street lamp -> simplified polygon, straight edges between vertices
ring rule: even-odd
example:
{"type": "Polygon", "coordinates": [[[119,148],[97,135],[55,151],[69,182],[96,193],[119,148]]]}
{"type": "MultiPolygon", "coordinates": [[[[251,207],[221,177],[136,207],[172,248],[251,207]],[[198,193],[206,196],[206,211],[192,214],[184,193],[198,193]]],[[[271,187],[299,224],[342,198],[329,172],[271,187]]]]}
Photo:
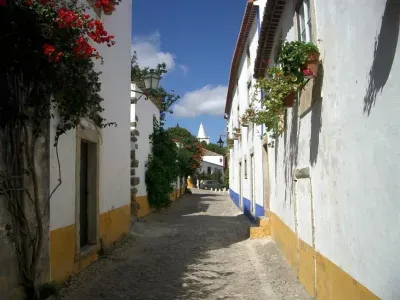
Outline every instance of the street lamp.
{"type": "Polygon", "coordinates": [[[139,100],[142,96],[146,96],[146,101],[147,99],[147,95],[149,91],[157,89],[160,81],[161,80],[161,76],[157,73],[156,73],[154,69],[151,69],[143,78],[144,88],[144,92],[135,90],[131,90],[131,91],[142,95],[138,98],[135,100],[139,100]]]}
{"type": "Polygon", "coordinates": [[[221,137],[220,135],[220,138],[217,143],[221,148],[223,147],[224,143],[224,142],[221,137]]]}
{"type": "Polygon", "coordinates": [[[145,75],[143,79],[145,88],[146,90],[157,89],[160,81],[161,77],[159,74],[155,73],[154,69],[151,69],[149,73],[145,75]]]}

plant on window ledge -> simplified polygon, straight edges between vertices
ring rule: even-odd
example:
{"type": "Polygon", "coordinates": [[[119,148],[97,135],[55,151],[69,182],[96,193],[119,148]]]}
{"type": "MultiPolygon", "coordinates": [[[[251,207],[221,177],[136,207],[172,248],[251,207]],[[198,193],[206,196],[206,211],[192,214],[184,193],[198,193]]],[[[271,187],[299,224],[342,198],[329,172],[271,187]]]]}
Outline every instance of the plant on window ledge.
{"type": "Polygon", "coordinates": [[[234,144],[234,139],[227,139],[227,144],[228,148],[232,149],[234,144]]]}
{"type": "Polygon", "coordinates": [[[317,46],[313,44],[300,41],[294,41],[290,42],[285,42],[282,47],[278,60],[279,64],[280,64],[285,75],[295,76],[301,81],[306,82],[307,79],[316,77],[318,73],[319,58],[320,54],[317,46]]]}
{"type": "Polygon", "coordinates": [[[250,109],[245,113],[245,117],[251,120],[251,122],[257,125],[265,125],[267,130],[270,134],[271,138],[276,138],[283,132],[284,128],[282,122],[282,116],[284,113],[285,107],[289,107],[293,106],[295,93],[301,88],[302,83],[298,81],[297,77],[293,76],[284,75],[283,70],[278,67],[273,67],[268,70],[268,77],[258,80],[255,86],[255,94],[254,101],[258,101],[261,102],[263,108],[258,110],[250,109]],[[262,90],[264,97],[261,99],[257,99],[258,91],[262,90]]]}
{"type": "Polygon", "coordinates": [[[236,127],[234,128],[233,129],[233,134],[236,136],[240,136],[241,132],[240,128],[236,127]]]}
{"type": "Polygon", "coordinates": [[[254,108],[250,107],[251,108],[247,108],[241,118],[241,123],[243,127],[248,127],[249,125],[249,123],[254,123],[254,117],[256,116],[256,112],[254,108]]]}

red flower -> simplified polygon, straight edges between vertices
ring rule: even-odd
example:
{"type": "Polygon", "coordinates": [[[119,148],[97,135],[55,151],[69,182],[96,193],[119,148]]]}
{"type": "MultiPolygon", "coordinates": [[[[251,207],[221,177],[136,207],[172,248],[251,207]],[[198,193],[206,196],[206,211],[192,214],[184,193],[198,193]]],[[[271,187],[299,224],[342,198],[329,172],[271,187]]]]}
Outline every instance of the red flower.
{"type": "Polygon", "coordinates": [[[43,44],[43,51],[46,56],[50,56],[54,53],[55,49],[55,47],[54,46],[49,44],[45,44],[44,46],[43,44]]]}
{"type": "Polygon", "coordinates": [[[0,0],[0,6],[6,6],[7,4],[6,0],[0,0]]]}

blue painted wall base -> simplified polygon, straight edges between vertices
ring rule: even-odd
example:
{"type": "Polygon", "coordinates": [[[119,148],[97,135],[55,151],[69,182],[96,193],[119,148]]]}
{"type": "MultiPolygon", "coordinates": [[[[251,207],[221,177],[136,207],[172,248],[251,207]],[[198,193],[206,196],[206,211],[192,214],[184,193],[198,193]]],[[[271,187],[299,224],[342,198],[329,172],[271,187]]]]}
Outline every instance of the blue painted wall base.
{"type": "Polygon", "coordinates": [[[251,221],[255,222],[256,218],[256,217],[260,217],[264,216],[264,207],[256,203],[255,213],[254,216],[251,212],[251,201],[248,199],[243,197],[243,207],[240,207],[240,203],[239,194],[230,189],[229,192],[230,197],[237,207],[243,211],[244,215],[246,215],[251,221]]]}

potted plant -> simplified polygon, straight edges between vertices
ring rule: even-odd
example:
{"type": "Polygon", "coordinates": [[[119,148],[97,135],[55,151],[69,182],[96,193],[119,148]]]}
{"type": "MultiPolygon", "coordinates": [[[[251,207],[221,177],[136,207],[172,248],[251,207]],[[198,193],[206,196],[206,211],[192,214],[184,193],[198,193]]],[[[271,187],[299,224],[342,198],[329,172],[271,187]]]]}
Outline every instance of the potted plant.
{"type": "Polygon", "coordinates": [[[243,127],[248,127],[249,125],[249,123],[254,123],[253,119],[256,113],[254,108],[252,107],[250,107],[246,109],[244,114],[242,115],[241,119],[241,123],[243,127]]]}
{"type": "Polygon", "coordinates": [[[294,104],[295,94],[300,88],[303,83],[297,79],[299,78],[290,74],[286,75],[281,67],[274,67],[269,69],[268,70],[268,78],[262,79],[258,82],[260,88],[273,99],[282,102],[284,107],[293,107],[294,104]]]}
{"type": "Polygon", "coordinates": [[[317,46],[313,44],[300,41],[285,42],[280,53],[278,60],[280,64],[285,75],[292,75],[296,76],[300,80],[302,80],[316,77],[318,73],[319,62],[319,58],[320,54],[317,46]]]}
{"type": "Polygon", "coordinates": [[[232,149],[234,144],[234,140],[232,139],[227,139],[227,144],[229,149],[232,149]]]}
{"type": "Polygon", "coordinates": [[[233,134],[236,136],[240,136],[241,132],[240,128],[235,127],[233,130],[233,134]]]}
{"type": "Polygon", "coordinates": [[[248,127],[249,125],[249,121],[247,116],[245,115],[243,115],[240,120],[240,123],[242,127],[248,127]]]}

